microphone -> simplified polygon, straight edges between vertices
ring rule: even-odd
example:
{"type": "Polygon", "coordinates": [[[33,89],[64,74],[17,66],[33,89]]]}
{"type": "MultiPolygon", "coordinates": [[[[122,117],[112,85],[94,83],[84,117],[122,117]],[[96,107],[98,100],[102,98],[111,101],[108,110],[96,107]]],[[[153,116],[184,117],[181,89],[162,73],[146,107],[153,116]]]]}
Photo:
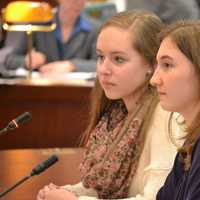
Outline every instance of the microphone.
{"type": "Polygon", "coordinates": [[[23,124],[30,120],[32,116],[29,112],[26,112],[20,115],[19,116],[8,123],[7,126],[0,130],[0,135],[1,135],[7,132],[8,131],[13,130],[19,127],[19,125],[23,124]]]}
{"type": "Polygon", "coordinates": [[[58,157],[55,155],[53,155],[50,157],[42,163],[38,165],[34,168],[32,170],[30,174],[31,176],[38,175],[42,172],[48,168],[56,162],[58,161],[58,157]]]}
{"type": "Polygon", "coordinates": [[[4,196],[15,188],[19,185],[33,176],[38,175],[42,172],[44,171],[58,161],[58,156],[56,155],[52,155],[52,156],[48,158],[48,159],[44,161],[40,164],[36,166],[36,167],[32,169],[31,173],[27,176],[26,176],[20,180],[15,184],[9,188],[4,191],[0,193],[0,198],[4,196]]]}

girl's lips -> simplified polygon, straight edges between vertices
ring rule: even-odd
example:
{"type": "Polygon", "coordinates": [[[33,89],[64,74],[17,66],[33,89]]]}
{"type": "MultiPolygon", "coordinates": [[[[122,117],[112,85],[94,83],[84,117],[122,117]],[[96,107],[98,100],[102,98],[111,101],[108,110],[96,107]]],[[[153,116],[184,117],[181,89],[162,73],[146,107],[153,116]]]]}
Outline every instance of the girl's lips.
{"type": "Polygon", "coordinates": [[[162,95],[166,95],[167,94],[163,92],[159,92],[158,90],[158,94],[162,96],[162,95]]]}
{"type": "Polygon", "coordinates": [[[106,85],[109,86],[115,86],[115,84],[111,82],[103,81],[102,80],[102,84],[106,86],[106,85]]]}
{"type": "Polygon", "coordinates": [[[115,86],[115,84],[108,82],[102,82],[102,85],[105,90],[109,90],[114,88],[115,86]]]}

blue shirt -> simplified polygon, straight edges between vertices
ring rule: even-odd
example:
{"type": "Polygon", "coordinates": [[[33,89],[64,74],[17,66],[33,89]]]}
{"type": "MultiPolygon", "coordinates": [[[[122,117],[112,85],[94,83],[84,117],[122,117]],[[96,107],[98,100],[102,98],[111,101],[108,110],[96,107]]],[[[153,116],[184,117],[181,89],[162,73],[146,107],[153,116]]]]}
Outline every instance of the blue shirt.
{"type": "Polygon", "coordinates": [[[177,154],[172,171],[171,171],[166,180],[164,185],[160,190],[157,195],[156,200],[199,200],[200,198],[200,136],[199,138],[195,144],[192,151],[192,161],[190,169],[186,172],[184,171],[184,167],[182,162],[180,159],[180,153],[177,154]]]}
{"type": "Polygon", "coordinates": [[[85,18],[83,13],[79,16],[76,22],[73,30],[67,42],[63,43],[62,39],[61,30],[60,22],[59,18],[58,13],[57,11],[55,16],[56,26],[57,24],[55,31],[56,39],[59,51],[60,59],[62,60],[64,56],[63,57],[64,51],[63,45],[65,45],[65,49],[67,46],[67,44],[70,39],[76,36],[76,34],[80,33],[81,32],[90,32],[92,31],[92,27],[89,21],[85,18]]]}

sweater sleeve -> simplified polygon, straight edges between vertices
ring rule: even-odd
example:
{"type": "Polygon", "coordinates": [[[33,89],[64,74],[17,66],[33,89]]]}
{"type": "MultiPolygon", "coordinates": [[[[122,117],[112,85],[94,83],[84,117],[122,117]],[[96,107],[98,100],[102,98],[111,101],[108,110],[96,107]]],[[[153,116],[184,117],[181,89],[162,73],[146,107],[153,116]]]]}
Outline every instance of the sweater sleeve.
{"type": "MultiPolygon", "coordinates": [[[[165,177],[166,177],[169,171],[169,169],[148,169],[151,170],[151,173],[149,173],[148,180],[144,188],[144,193],[142,194],[138,194],[134,197],[131,197],[125,198],[122,200],[154,200],[155,198],[155,196],[160,187],[163,183],[165,181],[165,177]]],[[[67,185],[63,187],[77,196],[78,196],[78,200],[98,200],[98,196],[95,190],[91,189],[88,189],[83,186],[81,182],[75,185],[67,185]]]]}
{"type": "Polygon", "coordinates": [[[86,199],[90,199],[91,196],[91,199],[99,199],[96,197],[98,197],[97,193],[94,189],[86,188],[83,186],[82,182],[80,182],[74,185],[66,185],[61,187],[71,192],[77,196],[80,198],[78,199],[82,199],[81,200],[85,198],[86,199]]]}

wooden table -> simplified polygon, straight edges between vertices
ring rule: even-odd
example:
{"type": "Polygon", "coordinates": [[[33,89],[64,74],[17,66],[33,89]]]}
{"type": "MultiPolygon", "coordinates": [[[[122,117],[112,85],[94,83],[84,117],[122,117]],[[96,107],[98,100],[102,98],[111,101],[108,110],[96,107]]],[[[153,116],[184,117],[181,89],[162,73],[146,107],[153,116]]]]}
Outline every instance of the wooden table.
{"type": "Polygon", "coordinates": [[[41,189],[43,186],[52,182],[58,185],[73,184],[80,182],[80,175],[78,167],[83,155],[84,150],[77,148],[67,148],[65,149],[51,149],[41,150],[43,149],[36,150],[32,149],[26,150],[12,150],[0,151],[0,164],[1,168],[0,173],[0,192],[1,192],[8,188],[27,175],[28,175],[35,166],[45,160],[53,154],[56,153],[60,160],[45,171],[38,176],[34,176],[19,186],[2,198],[4,200],[35,200],[36,195],[39,189],[41,189]]]}
{"type": "Polygon", "coordinates": [[[26,111],[32,112],[32,120],[28,122],[12,132],[8,132],[9,134],[0,136],[0,149],[32,148],[68,147],[77,147],[79,144],[81,135],[87,126],[88,122],[88,114],[90,98],[90,94],[93,84],[82,82],[62,83],[49,83],[44,81],[41,84],[33,82],[29,83],[25,82],[16,82],[16,84],[0,84],[0,127],[2,128],[11,120],[26,111]]]}

